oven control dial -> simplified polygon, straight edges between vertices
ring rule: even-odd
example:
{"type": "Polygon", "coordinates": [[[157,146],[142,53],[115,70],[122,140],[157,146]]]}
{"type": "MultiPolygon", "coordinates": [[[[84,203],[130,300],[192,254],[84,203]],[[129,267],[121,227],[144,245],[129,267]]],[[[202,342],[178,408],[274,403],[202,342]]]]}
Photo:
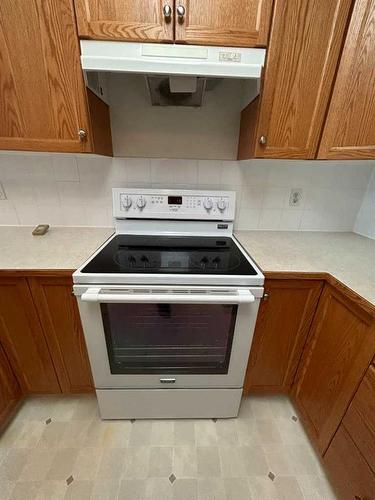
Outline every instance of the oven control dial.
{"type": "Polygon", "coordinates": [[[143,196],[139,196],[137,200],[137,206],[140,210],[141,209],[145,208],[146,204],[146,198],[143,196]]]}
{"type": "Polygon", "coordinates": [[[204,208],[208,211],[210,211],[213,207],[213,202],[211,198],[205,198],[203,202],[204,208]]]}
{"type": "Polygon", "coordinates": [[[132,205],[132,198],[128,195],[124,195],[122,196],[121,197],[121,206],[123,210],[129,210],[129,209],[132,205]]]}
{"type": "Polygon", "coordinates": [[[227,207],[227,201],[224,199],[219,199],[217,202],[217,207],[221,212],[225,211],[225,210],[227,207]]]}

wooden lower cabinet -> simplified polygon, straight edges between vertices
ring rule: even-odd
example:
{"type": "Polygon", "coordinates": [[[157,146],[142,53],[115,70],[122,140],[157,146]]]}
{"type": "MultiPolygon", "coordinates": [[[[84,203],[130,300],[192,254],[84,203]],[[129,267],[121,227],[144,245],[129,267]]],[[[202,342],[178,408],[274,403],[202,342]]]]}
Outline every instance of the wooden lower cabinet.
{"type": "Polygon", "coordinates": [[[6,423],[9,417],[12,413],[17,404],[22,397],[22,391],[12,370],[3,348],[0,344],[0,431],[6,423]]]}
{"type": "Polygon", "coordinates": [[[90,366],[76,299],[72,293],[72,282],[71,271],[61,273],[20,277],[17,273],[11,277],[0,277],[0,340],[24,394],[33,394],[84,393],[93,391],[93,384],[90,366]]]}
{"type": "Polygon", "coordinates": [[[287,279],[283,280],[275,279],[267,279],[265,285],[265,298],[261,303],[245,381],[244,393],[259,391],[266,392],[288,392],[292,384],[303,350],[323,286],[323,281],[287,279]]]}
{"type": "Polygon", "coordinates": [[[326,453],[324,457],[324,463],[327,469],[329,475],[339,495],[340,500],[373,500],[375,497],[375,476],[365,460],[359,451],[351,437],[343,425],[341,425],[326,453]]]}
{"type": "Polygon", "coordinates": [[[72,277],[39,277],[29,279],[29,283],[45,336],[63,393],[77,393],[92,392],[93,384],[88,356],[76,299],[72,294],[72,277]]]}
{"type": "Polygon", "coordinates": [[[359,300],[352,299],[331,284],[326,284],[322,294],[302,360],[300,364],[293,389],[293,396],[297,407],[308,432],[322,454],[326,451],[361,381],[375,354],[375,322],[373,314],[366,308],[362,306],[359,300]]]}
{"type": "Polygon", "coordinates": [[[26,278],[14,277],[14,278],[0,278],[0,341],[9,359],[21,387],[24,393],[61,393],[60,387],[45,337],[44,337],[40,322],[26,278]]]}

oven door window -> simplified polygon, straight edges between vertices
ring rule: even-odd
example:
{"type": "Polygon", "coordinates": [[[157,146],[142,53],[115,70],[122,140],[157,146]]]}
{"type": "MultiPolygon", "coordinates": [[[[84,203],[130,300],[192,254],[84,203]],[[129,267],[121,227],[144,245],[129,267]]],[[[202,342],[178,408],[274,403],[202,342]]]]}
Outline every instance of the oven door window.
{"type": "Polygon", "coordinates": [[[234,305],[166,304],[111,304],[101,304],[101,310],[111,372],[111,374],[227,374],[228,370],[238,306],[234,305]]]}

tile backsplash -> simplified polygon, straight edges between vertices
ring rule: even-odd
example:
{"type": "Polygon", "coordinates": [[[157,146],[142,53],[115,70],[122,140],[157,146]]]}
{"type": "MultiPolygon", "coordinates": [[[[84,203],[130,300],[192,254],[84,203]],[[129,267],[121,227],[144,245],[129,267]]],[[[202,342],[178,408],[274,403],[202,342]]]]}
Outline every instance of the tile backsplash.
{"type": "MultiPolygon", "coordinates": [[[[39,223],[74,226],[112,226],[111,187],[146,187],[235,190],[237,194],[237,210],[236,225],[237,229],[351,231],[355,225],[359,232],[365,232],[361,219],[373,222],[375,179],[367,191],[375,166],[375,162],[342,162],[271,160],[227,161],[205,160],[176,160],[129,158],[105,158],[96,156],[78,155],[2,153],[0,157],[0,180],[6,194],[7,200],[0,200],[0,224],[13,225],[35,225],[39,223]],[[291,189],[302,190],[302,196],[298,206],[289,206],[291,189]]],[[[374,238],[374,226],[371,234],[374,238]]]]}
{"type": "Polygon", "coordinates": [[[362,235],[370,237],[375,239],[375,168],[374,168],[371,179],[369,183],[367,191],[364,197],[362,205],[359,211],[355,226],[355,231],[362,235]]]}

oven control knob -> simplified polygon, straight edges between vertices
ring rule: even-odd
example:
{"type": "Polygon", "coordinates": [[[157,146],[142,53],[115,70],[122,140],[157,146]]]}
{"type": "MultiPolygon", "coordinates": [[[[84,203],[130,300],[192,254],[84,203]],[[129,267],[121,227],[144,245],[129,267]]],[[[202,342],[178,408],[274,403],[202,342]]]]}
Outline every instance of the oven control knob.
{"type": "Polygon", "coordinates": [[[139,209],[143,209],[146,205],[146,198],[143,196],[139,196],[137,200],[137,206],[139,209]]]}
{"type": "Polygon", "coordinates": [[[211,198],[205,198],[203,202],[204,208],[208,211],[210,211],[213,207],[213,202],[211,198]]]}
{"type": "Polygon", "coordinates": [[[123,209],[128,210],[132,205],[132,199],[130,196],[126,195],[121,197],[121,205],[123,209]]]}
{"type": "Polygon", "coordinates": [[[218,210],[219,209],[222,213],[227,207],[227,201],[224,199],[219,199],[217,203],[218,210]]]}

